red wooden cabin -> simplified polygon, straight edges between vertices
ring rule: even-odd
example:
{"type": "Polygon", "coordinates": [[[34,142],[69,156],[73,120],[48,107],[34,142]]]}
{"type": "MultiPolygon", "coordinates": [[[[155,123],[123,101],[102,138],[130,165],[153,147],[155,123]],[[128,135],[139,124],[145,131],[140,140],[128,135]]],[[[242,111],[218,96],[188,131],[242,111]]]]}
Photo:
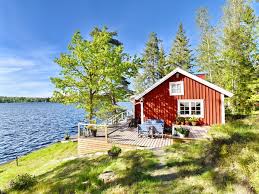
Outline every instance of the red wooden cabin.
{"type": "Polygon", "coordinates": [[[140,94],[134,97],[134,108],[135,118],[143,123],[147,119],[163,119],[168,127],[175,123],[177,117],[198,117],[204,125],[221,124],[225,123],[225,115],[224,98],[233,96],[233,94],[203,79],[205,77],[200,75],[198,76],[191,74],[179,68],[177,68],[140,94]]]}

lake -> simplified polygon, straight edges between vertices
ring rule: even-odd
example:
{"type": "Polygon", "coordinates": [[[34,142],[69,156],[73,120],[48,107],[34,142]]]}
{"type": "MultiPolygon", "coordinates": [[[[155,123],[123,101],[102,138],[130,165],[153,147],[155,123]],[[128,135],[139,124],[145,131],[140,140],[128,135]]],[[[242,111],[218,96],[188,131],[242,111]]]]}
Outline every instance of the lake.
{"type": "Polygon", "coordinates": [[[0,103],[0,164],[12,160],[17,156],[21,156],[28,153],[32,151],[43,147],[47,145],[58,141],[64,138],[64,134],[69,130],[70,135],[75,135],[77,132],[77,128],[75,128],[78,122],[84,120],[84,111],[76,109],[72,106],[66,106],[61,104],[55,103],[0,103]]]}

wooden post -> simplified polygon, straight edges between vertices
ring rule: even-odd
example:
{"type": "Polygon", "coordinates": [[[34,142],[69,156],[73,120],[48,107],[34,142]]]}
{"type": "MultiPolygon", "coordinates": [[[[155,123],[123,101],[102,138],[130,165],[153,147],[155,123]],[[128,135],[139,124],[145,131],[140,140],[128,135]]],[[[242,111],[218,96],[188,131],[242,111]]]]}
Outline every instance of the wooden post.
{"type": "Polygon", "coordinates": [[[105,128],[105,137],[107,144],[108,142],[108,126],[106,124],[104,128],[105,128]]]}
{"type": "Polygon", "coordinates": [[[20,165],[18,163],[18,156],[16,156],[16,166],[20,165]]]}
{"type": "Polygon", "coordinates": [[[79,139],[81,134],[80,133],[80,123],[78,123],[78,139],[79,139]]]}

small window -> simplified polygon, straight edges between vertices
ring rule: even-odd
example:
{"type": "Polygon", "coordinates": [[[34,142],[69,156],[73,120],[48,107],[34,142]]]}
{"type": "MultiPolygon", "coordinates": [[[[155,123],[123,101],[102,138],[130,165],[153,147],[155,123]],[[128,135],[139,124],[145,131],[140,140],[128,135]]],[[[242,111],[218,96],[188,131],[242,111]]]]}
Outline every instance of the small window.
{"type": "Polygon", "coordinates": [[[176,95],[184,95],[184,92],[183,81],[180,81],[176,82],[170,82],[169,88],[170,92],[170,94],[171,96],[176,95]]]}
{"type": "Polygon", "coordinates": [[[200,100],[178,100],[178,112],[179,116],[186,117],[203,117],[204,115],[204,103],[202,99],[198,99],[200,100]]]}

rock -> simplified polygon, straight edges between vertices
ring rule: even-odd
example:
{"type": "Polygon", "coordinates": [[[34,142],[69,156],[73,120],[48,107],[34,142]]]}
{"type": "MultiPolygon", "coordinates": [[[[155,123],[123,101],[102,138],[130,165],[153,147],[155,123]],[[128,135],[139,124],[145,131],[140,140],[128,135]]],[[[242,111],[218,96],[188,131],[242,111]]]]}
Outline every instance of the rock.
{"type": "Polygon", "coordinates": [[[87,185],[88,185],[89,181],[86,181],[82,182],[82,184],[87,185]]]}
{"type": "Polygon", "coordinates": [[[116,176],[114,172],[112,171],[106,171],[104,172],[97,177],[105,183],[109,183],[115,180],[116,178],[116,176]]]}

